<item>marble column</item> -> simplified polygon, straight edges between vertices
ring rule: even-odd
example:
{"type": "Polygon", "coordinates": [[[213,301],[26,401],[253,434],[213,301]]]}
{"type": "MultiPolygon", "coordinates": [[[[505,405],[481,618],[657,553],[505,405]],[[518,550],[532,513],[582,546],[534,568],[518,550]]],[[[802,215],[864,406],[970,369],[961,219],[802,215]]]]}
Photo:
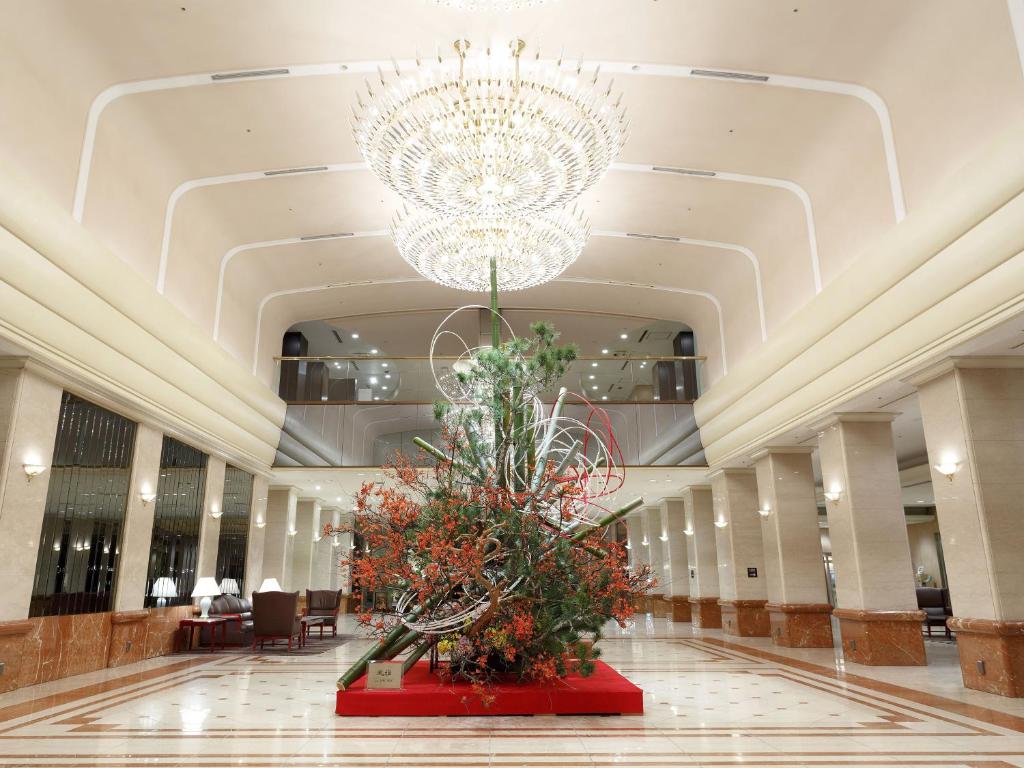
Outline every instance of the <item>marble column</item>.
{"type": "Polygon", "coordinates": [[[955,633],[965,687],[1007,696],[1024,697],[1024,527],[1021,515],[1024,492],[1024,359],[1002,357],[949,359],[910,381],[917,386],[954,618],[946,622],[955,633]]]}
{"type": "Polygon", "coordinates": [[[649,554],[653,584],[651,590],[651,611],[655,616],[664,617],[668,614],[667,605],[665,601],[666,565],[664,554],[664,536],[660,508],[655,506],[643,508],[647,546],[647,550],[649,554]]]}
{"type": "Polygon", "coordinates": [[[196,582],[203,577],[216,577],[216,565],[218,553],[220,528],[220,515],[223,511],[222,503],[226,463],[218,457],[210,456],[207,462],[206,477],[197,564],[196,582]]]}
{"type": "MultiPolygon", "coordinates": [[[[293,487],[270,487],[267,498],[266,525],[264,529],[264,553],[262,569],[262,579],[275,578],[284,589],[289,578],[294,537],[289,535],[295,524],[296,509],[298,500],[297,489],[293,487]]],[[[254,589],[259,589],[259,584],[254,589]]]]}
{"type": "Polygon", "coordinates": [[[766,449],[754,455],[765,558],[767,596],[773,644],[786,647],[833,647],[831,612],[823,562],[815,485],[810,448],[779,447],[766,449]]]}
{"type": "Polygon", "coordinates": [[[253,481],[252,496],[246,554],[245,582],[242,588],[242,595],[250,595],[260,587],[263,577],[264,548],[266,532],[268,495],[268,478],[261,475],[255,475],[253,481]]]}
{"type": "Polygon", "coordinates": [[[765,565],[755,472],[751,469],[720,469],[711,474],[714,517],[723,633],[736,636],[770,636],[770,621],[766,607],[765,565]]]}
{"type": "Polygon", "coordinates": [[[844,656],[849,661],[872,665],[925,665],[926,661],[921,628],[924,613],[917,608],[915,586],[891,424],[894,413],[840,413],[817,425],[824,490],[838,497],[826,505],[836,578],[837,607],[833,613],[839,619],[844,656]]]}
{"type": "Polygon", "coordinates": [[[661,526],[667,538],[664,544],[664,558],[669,567],[666,571],[666,593],[671,605],[671,619],[677,622],[689,622],[691,618],[689,599],[689,580],[686,536],[684,532],[686,528],[685,507],[682,498],[668,498],[662,500],[660,507],[661,517],[661,526]]]}
{"type": "Polygon", "coordinates": [[[155,500],[144,501],[142,496],[156,493],[160,472],[160,463],[163,439],[163,432],[145,424],[138,424],[134,444],[124,526],[119,545],[118,569],[113,611],[131,611],[143,609],[146,591],[155,507],[155,500]]]}
{"type": "Polygon", "coordinates": [[[332,522],[337,516],[337,510],[333,509],[321,508],[319,516],[319,524],[313,532],[314,536],[313,551],[313,561],[311,567],[311,584],[310,589],[323,590],[331,589],[331,578],[335,549],[332,545],[332,538],[321,536],[325,522],[332,522]]]}
{"type": "Polygon", "coordinates": [[[319,535],[321,502],[317,499],[298,499],[294,528],[292,561],[289,580],[286,586],[287,591],[299,591],[303,597],[306,589],[310,589],[313,582],[313,570],[315,562],[315,538],[319,535]]]}
{"type": "Polygon", "coordinates": [[[719,594],[718,563],[716,545],[713,504],[711,488],[706,486],[690,486],[683,491],[686,522],[687,554],[690,580],[689,593],[693,626],[700,628],[721,628],[722,624],[719,594]]]}
{"type": "Polygon", "coordinates": [[[2,358],[0,362],[0,452],[5,462],[0,468],[0,582],[4,589],[0,593],[0,621],[24,619],[28,617],[53,453],[63,391],[61,387],[33,371],[31,363],[19,358],[2,358]],[[24,471],[24,464],[42,465],[47,470],[30,479],[24,471]]]}

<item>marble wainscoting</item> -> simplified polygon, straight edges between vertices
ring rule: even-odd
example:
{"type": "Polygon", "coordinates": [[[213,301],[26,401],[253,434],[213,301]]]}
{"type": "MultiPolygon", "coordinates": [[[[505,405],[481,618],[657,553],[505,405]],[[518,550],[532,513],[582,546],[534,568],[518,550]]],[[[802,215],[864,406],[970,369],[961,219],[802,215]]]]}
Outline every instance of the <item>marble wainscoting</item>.
{"type": "Polygon", "coordinates": [[[721,619],[723,632],[728,635],[744,637],[768,637],[770,633],[770,621],[768,612],[765,608],[767,600],[720,600],[719,604],[721,611],[721,619]]]}
{"type": "Polygon", "coordinates": [[[961,671],[965,687],[1009,697],[1024,697],[1024,621],[1001,621],[954,617],[947,620],[948,627],[956,633],[961,671]]]}
{"type": "Polygon", "coordinates": [[[832,613],[839,620],[844,657],[849,661],[867,665],[890,666],[923,666],[927,664],[921,626],[925,613],[921,611],[877,611],[837,608],[832,613]]]}
{"type": "Polygon", "coordinates": [[[791,604],[769,603],[765,606],[770,618],[772,640],[775,645],[794,648],[831,648],[833,644],[833,636],[831,622],[832,607],[827,604],[791,604]]]}
{"type": "Polygon", "coordinates": [[[0,678],[0,692],[139,661],[173,652],[178,631],[178,622],[193,612],[192,605],[160,609],[39,617],[18,621],[0,622],[0,661],[6,665],[4,673],[0,678]]]}
{"type": "Polygon", "coordinates": [[[689,623],[691,620],[691,609],[689,597],[685,596],[674,596],[670,598],[671,604],[671,620],[674,622],[689,623]]]}
{"type": "Polygon", "coordinates": [[[705,629],[720,629],[722,625],[722,613],[718,597],[690,597],[689,601],[691,608],[691,619],[693,627],[705,629]]]}

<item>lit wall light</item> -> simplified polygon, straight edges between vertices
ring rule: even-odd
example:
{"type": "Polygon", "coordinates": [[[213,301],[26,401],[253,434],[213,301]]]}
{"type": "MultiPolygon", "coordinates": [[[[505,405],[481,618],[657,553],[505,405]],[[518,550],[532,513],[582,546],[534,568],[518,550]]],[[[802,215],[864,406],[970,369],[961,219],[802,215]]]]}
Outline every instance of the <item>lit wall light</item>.
{"type": "Polygon", "coordinates": [[[669,537],[664,534],[659,537],[659,541],[665,542],[669,541],[669,537]]]}
{"type": "Polygon", "coordinates": [[[263,529],[266,525],[266,521],[261,517],[257,517],[256,523],[256,527],[259,529],[263,529]]]}
{"type": "Polygon", "coordinates": [[[764,505],[764,506],[758,509],[757,511],[760,516],[764,518],[768,517],[771,513],[770,507],[768,505],[764,505]]]}
{"type": "Polygon", "coordinates": [[[941,463],[934,465],[934,467],[939,473],[947,478],[947,480],[952,481],[954,476],[958,471],[960,467],[960,462],[956,461],[956,458],[947,456],[943,458],[941,463]]]}
{"type": "Polygon", "coordinates": [[[217,519],[221,518],[223,512],[218,503],[213,503],[215,504],[211,504],[210,517],[217,519]]]}
{"type": "Polygon", "coordinates": [[[297,528],[292,528],[287,532],[289,536],[296,536],[298,532],[297,528]]]}
{"type": "Polygon", "coordinates": [[[686,536],[692,536],[695,534],[694,533],[693,529],[689,528],[688,528],[683,531],[686,536]]]}
{"type": "Polygon", "coordinates": [[[153,502],[157,495],[148,484],[141,487],[139,496],[144,506],[153,502]]]}
{"type": "Polygon", "coordinates": [[[23,469],[29,482],[35,477],[45,472],[47,468],[36,455],[27,456],[23,465],[23,469]]]}
{"type": "Polygon", "coordinates": [[[646,536],[641,542],[642,546],[649,546],[649,541],[646,536]]]}
{"type": "Polygon", "coordinates": [[[728,521],[724,520],[715,520],[714,525],[719,528],[724,528],[728,526],[728,521]]]}
{"type": "Polygon", "coordinates": [[[833,485],[830,489],[824,492],[824,496],[827,501],[834,502],[838,501],[842,495],[842,489],[837,485],[833,485]]]}

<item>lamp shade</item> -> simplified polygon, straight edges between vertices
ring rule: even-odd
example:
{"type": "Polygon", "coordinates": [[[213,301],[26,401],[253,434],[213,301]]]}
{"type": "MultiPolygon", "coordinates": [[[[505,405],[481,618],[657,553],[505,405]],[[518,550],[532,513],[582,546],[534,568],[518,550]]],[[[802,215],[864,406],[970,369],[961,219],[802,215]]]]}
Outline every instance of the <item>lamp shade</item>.
{"type": "Polygon", "coordinates": [[[260,592],[283,591],[283,589],[275,578],[268,578],[263,581],[258,591],[260,592]]]}
{"type": "Polygon", "coordinates": [[[174,598],[178,596],[177,589],[173,579],[169,577],[159,577],[154,583],[151,590],[151,596],[159,598],[174,598]]]}
{"type": "Polygon", "coordinates": [[[226,577],[221,580],[219,587],[221,594],[236,595],[240,594],[240,589],[236,579],[226,577]]]}
{"type": "Polygon", "coordinates": [[[214,577],[202,577],[197,582],[191,594],[191,597],[212,597],[220,595],[221,591],[214,577]]]}

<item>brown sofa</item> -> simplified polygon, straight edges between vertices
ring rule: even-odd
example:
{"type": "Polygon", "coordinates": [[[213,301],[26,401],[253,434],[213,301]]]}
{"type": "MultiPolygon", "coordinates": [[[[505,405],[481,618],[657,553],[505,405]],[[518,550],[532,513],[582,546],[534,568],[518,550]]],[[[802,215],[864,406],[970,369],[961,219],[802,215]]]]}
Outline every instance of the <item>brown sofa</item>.
{"type": "Polygon", "coordinates": [[[952,616],[948,590],[939,588],[919,587],[916,590],[918,608],[925,612],[924,625],[929,636],[931,636],[933,626],[938,626],[944,629],[946,637],[952,637],[946,623],[947,619],[952,616]]]}
{"type": "MultiPolygon", "coordinates": [[[[222,595],[213,599],[209,612],[210,617],[225,615],[239,617],[235,619],[229,619],[226,629],[225,644],[243,646],[251,644],[253,632],[252,606],[249,600],[231,595],[222,595]]],[[[209,637],[210,627],[202,627],[200,635],[200,645],[209,645],[209,637]]],[[[219,628],[217,638],[219,645],[221,636],[219,628]]]]}
{"type": "Polygon", "coordinates": [[[301,646],[302,625],[298,613],[299,592],[258,592],[253,594],[253,618],[254,628],[252,646],[254,652],[258,642],[262,650],[265,640],[271,640],[272,646],[277,639],[286,640],[291,651],[293,639],[301,646]]]}
{"type": "Polygon", "coordinates": [[[342,599],[342,590],[306,590],[306,616],[324,617],[321,627],[326,626],[331,627],[333,637],[337,637],[337,618],[342,599]]]}

